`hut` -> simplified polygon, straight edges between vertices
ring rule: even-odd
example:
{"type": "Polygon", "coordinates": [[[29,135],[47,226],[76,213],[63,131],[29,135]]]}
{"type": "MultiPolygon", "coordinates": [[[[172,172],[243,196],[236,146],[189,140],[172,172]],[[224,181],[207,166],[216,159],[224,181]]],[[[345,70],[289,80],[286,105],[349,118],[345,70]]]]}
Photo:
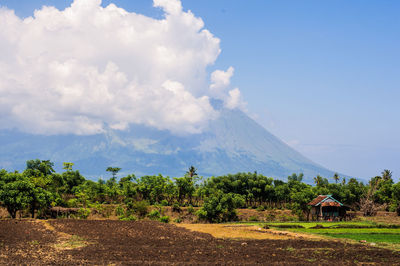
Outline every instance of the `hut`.
{"type": "Polygon", "coordinates": [[[311,206],[311,212],[313,219],[320,220],[330,221],[334,221],[346,219],[346,212],[349,208],[341,203],[337,200],[332,197],[332,195],[320,195],[316,198],[307,204],[311,206]]]}

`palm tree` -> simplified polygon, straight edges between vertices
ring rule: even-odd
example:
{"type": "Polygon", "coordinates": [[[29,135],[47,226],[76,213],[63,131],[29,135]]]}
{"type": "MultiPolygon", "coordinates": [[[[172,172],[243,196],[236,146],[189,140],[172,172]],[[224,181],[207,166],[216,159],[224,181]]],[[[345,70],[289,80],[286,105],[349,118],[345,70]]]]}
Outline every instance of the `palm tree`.
{"type": "Polygon", "coordinates": [[[340,178],[338,174],[339,173],[335,173],[333,176],[333,180],[334,179],[336,184],[337,184],[340,178]]]}
{"type": "Polygon", "coordinates": [[[320,175],[316,175],[318,176],[314,178],[314,183],[315,181],[316,186],[320,186],[322,182],[323,181],[321,176],[320,175]]]}
{"type": "Polygon", "coordinates": [[[190,176],[189,177],[197,176],[197,172],[196,174],[197,169],[193,166],[190,166],[188,171],[185,173],[190,176]]]}
{"type": "Polygon", "coordinates": [[[385,170],[381,173],[382,175],[382,179],[385,181],[387,181],[391,179],[392,177],[392,172],[390,170],[386,169],[383,169],[385,170]]]}

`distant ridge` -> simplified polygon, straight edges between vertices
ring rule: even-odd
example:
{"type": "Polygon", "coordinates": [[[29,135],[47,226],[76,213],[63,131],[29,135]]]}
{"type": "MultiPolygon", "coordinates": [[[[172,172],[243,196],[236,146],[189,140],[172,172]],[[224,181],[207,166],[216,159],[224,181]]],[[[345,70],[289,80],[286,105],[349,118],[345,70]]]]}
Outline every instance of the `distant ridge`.
{"type": "Polygon", "coordinates": [[[127,131],[119,131],[108,129],[106,133],[89,136],[65,135],[51,136],[35,135],[23,133],[13,130],[6,130],[0,131],[0,168],[23,170],[27,159],[49,159],[56,164],[56,169],[60,169],[63,162],[75,162],[74,169],[80,170],[82,174],[90,178],[96,179],[102,176],[109,176],[104,172],[107,166],[117,166],[122,168],[121,174],[133,173],[140,176],[147,174],[160,174],[172,176],[182,176],[191,164],[198,169],[199,174],[205,176],[213,176],[239,172],[257,172],[266,176],[282,179],[293,173],[304,173],[304,182],[312,183],[313,177],[319,174],[327,178],[332,177],[334,173],[308,159],[273,135],[241,111],[236,109],[232,110],[219,106],[220,116],[215,120],[211,121],[207,130],[200,134],[185,136],[176,136],[166,131],[162,131],[140,125],[132,125],[127,131]]]}

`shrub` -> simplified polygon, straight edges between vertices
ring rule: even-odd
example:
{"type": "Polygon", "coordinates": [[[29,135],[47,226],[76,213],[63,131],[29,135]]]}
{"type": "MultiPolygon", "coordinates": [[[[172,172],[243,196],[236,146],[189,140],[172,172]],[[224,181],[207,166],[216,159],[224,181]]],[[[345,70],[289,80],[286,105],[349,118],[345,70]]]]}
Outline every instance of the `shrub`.
{"type": "Polygon", "coordinates": [[[259,206],[258,206],[256,210],[259,211],[264,211],[265,210],[265,206],[261,205],[259,206]]]}
{"type": "Polygon", "coordinates": [[[78,207],[78,200],[75,198],[73,198],[67,201],[67,207],[71,208],[75,208],[78,207]]]}
{"type": "Polygon", "coordinates": [[[109,218],[113,211],[113,210],[112,206],[102,204],[95,202],[92,206],[92,210],[94,214],[99,214],[103,217],[105,218],[109,218]]]}
{"type": "Polygon", "coordinates": [[[294,216],[283,214],[282,214],[277,217],[279,221],[284,221],[282,222],[291,221],[296,221],[300,219],[298,219],[294,216]]]}
{"type": "Polygon", "coordinates": [[[265,217],[266,217],[266,220],[269,221],[274,221],[276,218],[276,212],[272,211],[270,212],[268,212],[265,217]]]}
{"type": "Polygon", "coordinates": [[[190,214],[193,214],[195,211],[192,205],[191,205],[187,208],[187,212],[190,214]]]}
{"type": "Polygon", "coordinates": [[[176,223],[181,223],[182,221],[180,217],[177,218],[173,221],[176,223]]]}
{"type": "Polygon", "coordinates": [[[165,223],[169,223],[170,219],[170,217],[168,216],[163,216],[159,218],[159,221],[165,223]]]}
{"type": "Polygon", "coordinates": [[[130,216],[125,216],[119,217],[119,220],[124,221],[136,221],[137,219],[137,217],[133,215],[128,215],[130,216]]]}
{"type": "Polygon", "coordinates": [[[205,220],[211,222],[223,222],[227,221],[236,220],[237,218],[236,208],[243,206],[244,200],[242,196],[237,194],[231,193],[224,193],[221,191],[217,191],[216,193],[212,193],[209,197],[205,199],[203,207],[197,212],[197,214],[200,220],[205,220]]]}
{"type": "Polygon", "coordinates": [[[165,200],[163,200],[160,202],[161,206],[168,206],[169,205],[168,201],[164,199],[165,200]]]}
{"type": "Polygon", "coordinates": [[[397,210],[397,204],[393,203],[391,203],[390,205],[389,203],[388,210],[390,212],[396,212],[397,210]]]}
{"type": "Polygon", "coordinates": [[[135,210],[134,211],[135,213],[141,217],[143,217],[147,215],[148,213],[148,206],[149,206],[148,202],[144,201],[137,201],[132,203],[129,209],[135,210]]]}
{"type": "Polygon", "coordinates": [[[160,218],[160,212],[156,210],[152,210],[148,215],[149,218],[152,219],[156,219],[160,218]]]}
{"type": "Polygon", "coordinates": [[[257,216],[250,216],[249,219],[249,221],[258,221],[259,220],[257,216]]]}
{"type": "Polygon", "coordinates": [[[175,212],[181,212],[181,208],[178,202],[175,202],[172,206],[172,211],[175,212]]]}
{"type": "Polygon", "coordinates": [[[125,213],[125,209],[120,205],[118,205],[115,211],[116,216],[123,216],[125,213]]]}
{"type": "Polygon", "coordinates": [[[77,214],[78,218],[83,219],[87,219],[91,212],[90,209],[85,208],[81,208],[79,209],[77,214]]]}

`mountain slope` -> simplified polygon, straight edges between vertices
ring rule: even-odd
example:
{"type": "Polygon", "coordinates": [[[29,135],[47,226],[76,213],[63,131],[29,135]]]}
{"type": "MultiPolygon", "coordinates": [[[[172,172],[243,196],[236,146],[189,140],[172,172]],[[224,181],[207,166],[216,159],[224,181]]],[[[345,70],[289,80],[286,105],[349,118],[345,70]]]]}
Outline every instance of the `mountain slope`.
{"type": "Polygon", "coordinates": [[[122,168],[122,174],[133,173],[139,175],[160,173],[172,176],[182,176],[191,164],[198,168],[198,173],[205,176],[218,175],[239,172],[256,171],[267,176],[284,179],[292,173],[304,173],[306,181],[311,182],[312,178],[318,174],[327,177],[331,177],[334,173],[312,162],[271,134],[240,110],[230,110],[221,108],[219,118],[210,122],[209,128],[201,134],[186,136],[175,136],[166,131],[161,131],[139,125],[133,125],[126,131],[115,131],[110,129],[104,134],[89,136],[66,135],[54,136],[31,135],[15,131],[0,131],[0,168],[5,168],[9,170],[24,169],[26,159],[44,158],[55,162],[57,170],[61,168],[63,162],[75,162],[74,168],[79,170],[86,176],[95,178],[107,175],[104,170],[109,166],[117,166],[122,168]]]}

